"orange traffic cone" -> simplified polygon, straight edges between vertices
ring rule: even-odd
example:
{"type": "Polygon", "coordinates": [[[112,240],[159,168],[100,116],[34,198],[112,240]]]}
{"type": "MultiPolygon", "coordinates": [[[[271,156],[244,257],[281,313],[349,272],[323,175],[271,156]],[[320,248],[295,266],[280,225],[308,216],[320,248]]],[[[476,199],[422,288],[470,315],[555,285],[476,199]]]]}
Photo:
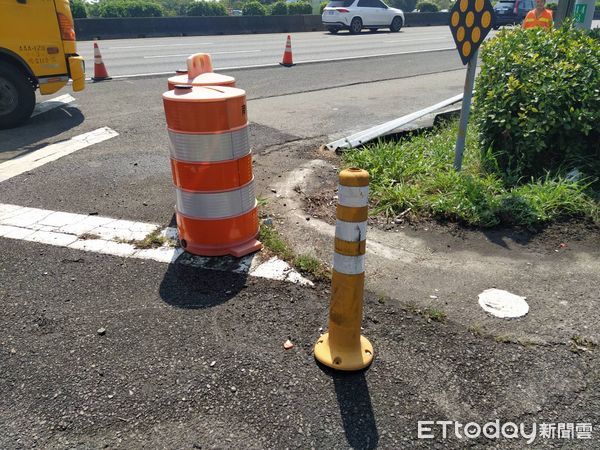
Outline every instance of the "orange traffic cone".
{"type": "Polygon", "coordinates": [[[100,81],[112,79],[109,76],[105,66],[102,59],[99,48],[96,42],[94,42],[94,77],[92,77],[92,81],[100,81]]]}
{"type": "Polygon", "coordinates": [[[295,65],[293,62],[291,44],[291,39],[290,35],[288,35],[285,49],[282,62],[280,63],[281,65],[286,67],[290,67],[295,65]]]}

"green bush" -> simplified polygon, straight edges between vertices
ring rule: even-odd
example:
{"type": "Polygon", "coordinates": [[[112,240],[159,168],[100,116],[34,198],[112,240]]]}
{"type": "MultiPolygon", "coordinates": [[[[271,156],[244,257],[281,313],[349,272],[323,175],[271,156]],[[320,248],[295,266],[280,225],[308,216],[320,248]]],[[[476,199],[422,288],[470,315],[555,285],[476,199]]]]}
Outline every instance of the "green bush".
{"type": "Polygon", "coordinates": [[[99,4],[98,11],[98,15],[105,18],[112,17],[159,17],[163,16],[163,12],[162,7],[153,1],[143,0],[106,0],[99,4]]]}
{"type": "Polygon", "coordinates": [[[227,16],[227,11],[225,7],[222,3],[215,1],[208,1],[200,0],[190,4],[185,15],[190,16],[227,16]]]}
{"type": "Polygon", "coordinates": [[[390,2],[390,6],[401,9],[405,12],[410,12],[414,11],[417,3],[417,0],[391,0],[390,2]]]}
{"type": "Polygon", "coordinates": [[[194,3],[194,0],[153,0],[162,6],[165,16],[183,16],[187,15],[188,8],[194,3]]]}
{"type": "Polygon", "coordinates": [[[290,3],[288,7],[288,11],[289,15],[308,15],[312,14],[312,5],[306,2],[298,1],[296,2],[290,3]]]}
{"type": "Polygon", "coordinates": [[[454,2],[451,0],[429,0],[433,3],[438,7],[438,11],[443,10],[448,10],[453,6],[454,2]]]}
{"type": "Polygon", "coordinates": [[[86,3],[86,8],[87,16],[90,17],[100,17],[99,12],[99,8],[100,4],[101,3],[98,2],[94,3],[86,3]]]}
{"type": "Polygon", "coordinates": [[[81,0],[70,0],[70,6],[73,17],[74,18],[85,18],[87,17],[87,13],[85,3],[81,0]]]}
{"type": "Polygon", "coordinates": [[[594,39],[586,32],[567,27],[549,32],[539,29],[521,30],[504,30],[483,45],[481,54],[482,68],[476,82],[474,119],[480,131],[483,148],[495,169],[500,171],[508,184],[516,184],[520,179],[543,176],[546,172],[561,173],[577,168],[587,176],[593,178],[600,177],[600,74],[600,42],[594,39]]]}
{"type": "Polygon", "coordinates": [[[546,4],[546,9],[548,9],[554,11],[554,12],[557,11],[558,3],[550,3],[546,4]]]}
{"type": "Polygon", "coordinates": [[[251,1],[243,5],[242,12],[243,16],[266,16],[266,8],[262,4],[257,1],[251,1]]]}
{"type": "Polygon", "coordinates": [[[330,2],[326,1],[322,1],[320,4],[320,13],[322,14],[324,10],[324,9],[327,5],[330,2]]]}
{"type": "Polygon", "coordinates": [[[482,171],[484,163],[476,127],[471,124],[468,128],[462,171],[458,172],[453,169],[458,123],[453,122],[430,132],[405,138],[399,142],[381,142],[343,154],[344,167],[361,167],[370,173],[370,210],[372,214],[383,214],[389,217],[396,217],[400,214],[408,218],[433,218],[460,222],[470,225],[485,227],[500,225],[517,225],[536,228],[546,223],[571,218],[588,218],[600,224],[600,203],[592,197],[593,193],[584,179],[578,181],[559,176],[545,176],[514,187],[507,187],[499,174],[482,171]]]}
{"type": "Polygon", "coordinates": [[[288,14],[288,10],[287,3],[284,1],[278,1],[272,5],[271,8],[271,15],[286,15],[288,14]]]}
{"type": "Polygon", "coordinates": [[[439,10],[437,5],[433,3],[424,1],[425,2],[421,2],[415,7],[421,12],[436,12],[439,10]]]}

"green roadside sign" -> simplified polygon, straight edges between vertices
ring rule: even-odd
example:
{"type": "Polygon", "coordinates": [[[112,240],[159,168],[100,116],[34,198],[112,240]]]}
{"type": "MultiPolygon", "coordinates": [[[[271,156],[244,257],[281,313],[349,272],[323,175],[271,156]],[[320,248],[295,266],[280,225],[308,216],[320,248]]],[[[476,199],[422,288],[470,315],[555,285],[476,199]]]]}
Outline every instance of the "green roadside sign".
{"type": "Polygon", "coordinates": [[[583,24],[586,16],[587,8],[587,4],[580,3],[575,5],[573,14],[574,22],[577,23],[583,24]]]}

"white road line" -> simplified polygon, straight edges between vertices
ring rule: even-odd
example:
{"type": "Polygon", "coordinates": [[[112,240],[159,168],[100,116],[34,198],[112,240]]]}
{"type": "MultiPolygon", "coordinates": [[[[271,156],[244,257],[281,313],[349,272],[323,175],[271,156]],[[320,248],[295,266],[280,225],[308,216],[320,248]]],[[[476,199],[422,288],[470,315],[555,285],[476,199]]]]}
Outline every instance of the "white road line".
{"type": "Polygon", "coordinates": [[[166,44],[152,45],[130,46],[124,46],[108,47],[109,50],[116,49],[133,49],[144,48],[167,47],[195,46],[206,45],[215,45],[211,42],[204,42],[202,43],[198,43],[176,44],[166,44]]]}
{"type": "MultiPolygon", "coordinates": [[[[297,61],[294,63],[297,65],[329,62],[350,60],[363,59],[385,56],[397,56],[421,53],[439,52],[440,51],[456,50],[455,46],[454,47],[441,48],[428,50],[423,50],[403,52],[384,53],[371,55],[362,55],[349,57],[309,60],[297,61]]],[[[214,69],[215,71],[232,70],[252,68],[256,68],[277,67],[281,65],[278,63],[271,64],[238,66],[228,67],[219,67],[214,69]]]]}
{"type": "Polygon", "coordinates": [[[94,144],[110,139],[118,135],[117,132],[107,127],[103,127],[93,131],[73,137],[69,140],[49,145],[38,150],[0,164],[0,183],[21,174],[39,167],[94,144]]]}
{"type": "Polygon", "coordinates": [[[29,241],[72,249],[130,258],[147,259],[165,263],[179,262],[189,266],[206,269],[248,274],[253,276],[309,285],[314,284],[294,270],[284,261],[273,258],[261,264],[253,254],[240,259],[200,257],[187,254],[181,258],[185,251],[175,245],[178,237],[176,228],[167,227],[160,230],[160,234],[166,239],[161,246],[154,248],[139,248],[136,244],[161,228],[156,224],[71,213],[58,212],[49,210],[25,207],[9,204],[0,204],[0,238],[29,241]]]}
{"type": "Polygon", "coordinates": [[[392,40],[388,40],[382,41],[385,43],[390,43],[407,44],[415,42],[432,42],[436,41],[445,40],[451,41],[452,39],[452,35],[450,34],[447,36],[441,36],[433,38],[416,39],[404,40],[400,39],[392,40]]]}
{"type": "Polygon", "coordinates": [[[72,102],[76,99],[69,94],[65,94],[58,97],[53,98],[40,103],[36,104],[34,111],[30,117],[34,117],[38,115],[46,112],[50,110],[67,104],[72,102]]]}
{"type": "MultiPolygon", "coordinates": [[[[296,65],[317,63],[349,60],[362,59],[367,59],[372,57],[391,56],[397,56],[420,53],[427,53],[445,51],[456,50],[456,47],[446,47],[442,48],[404,52],[385,53],[372,55],[363,55],[348,57],[321,59],[298,61],[295,62],[296,65]]],[[[112,76],[113,79],[121,79],[147,77],[174,75],[175,71],[166,71],[164,72],[155,72],[135,74],[125,75],[120,75],[112,76]]],[[[276,63],[222,67],[215,67],[214,71],[234,70],[254,68],[259,68],[280,67],[280,63],[276,63]]],[[[86,78],[86,80],[91,80],[91,78],[86,78]]]]}
{"type": "MultiPolygon", "coordinates": [[[[189,52],[185,54],[178,54],[164,55],[144,56],[143,59],[169,58],[170,57],[180,57],[189,56],[189,52]]],[[[240,51],[218,52],[210,52],[211,56],[214,55],[228,54],[251,53],[257,53],[263,51],[261,50],[249,50],[247,51],[240,51]]]]}

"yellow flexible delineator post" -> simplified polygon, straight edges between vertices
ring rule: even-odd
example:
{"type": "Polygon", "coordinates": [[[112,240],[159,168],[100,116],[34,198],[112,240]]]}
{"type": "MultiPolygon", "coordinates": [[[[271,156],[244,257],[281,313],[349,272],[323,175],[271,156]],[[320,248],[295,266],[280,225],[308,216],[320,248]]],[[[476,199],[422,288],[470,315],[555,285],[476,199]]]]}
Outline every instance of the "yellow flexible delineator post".
{"type": "Polygon", "coordinates": [[[332,276],[332,292],[330,308],[328,333],[323,334],[318,340],[314,349],[315,358],[324,365],[340,370],[350,371],[363,369],[371,363],[373,358],[373,348],[370,342],[360,334],[363,306],[364,282],[364,262],[366,246],[366,234],[368,210],[368,195],[369,173],[360,169],[352,168],[340,172],[339,179],[338,204],[336,215],[334,266],[332,276]]]}

